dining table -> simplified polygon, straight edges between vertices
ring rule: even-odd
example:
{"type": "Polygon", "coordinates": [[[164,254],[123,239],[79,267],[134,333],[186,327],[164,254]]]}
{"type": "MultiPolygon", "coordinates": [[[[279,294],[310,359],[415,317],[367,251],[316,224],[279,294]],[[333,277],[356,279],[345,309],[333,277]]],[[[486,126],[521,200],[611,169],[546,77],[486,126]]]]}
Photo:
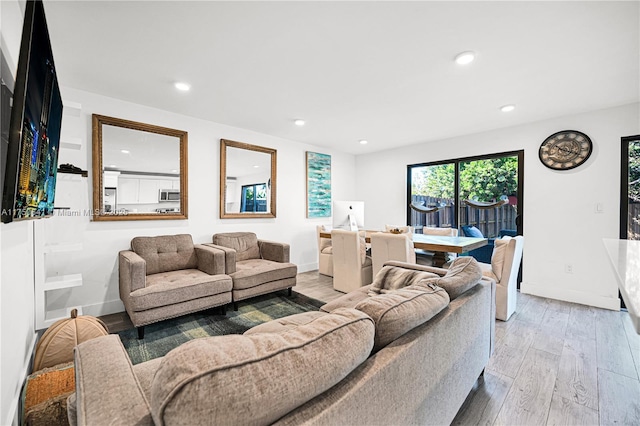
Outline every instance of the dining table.
{"type": "MultiPolygon", "coordinates": [[[[484,238],[453,236],[449,236],[429,235],[413,233],[412,238],[414,248],[427,251],[434,253],[433,260],[433,265],[437,267],[442,267],[447,261],[447,253],[453,253],[460,254],[470,251],[488,244],[488,239],[484,238]]],[[[365,241],[370,244],[370,234],[383,231],[365,230],[365,241]]],[[[320,238],[331,238],[331,232],[320,232],[320,238]]]]}

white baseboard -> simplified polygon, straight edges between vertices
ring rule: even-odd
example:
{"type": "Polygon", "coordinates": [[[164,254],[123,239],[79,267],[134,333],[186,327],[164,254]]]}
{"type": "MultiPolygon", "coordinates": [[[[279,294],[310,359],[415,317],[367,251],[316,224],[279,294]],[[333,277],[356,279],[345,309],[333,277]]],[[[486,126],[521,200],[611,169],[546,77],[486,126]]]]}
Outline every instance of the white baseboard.
{"type": "Polygon", "coordinates": [[[611,298],[595,295],[590,293],[553,287],[546,286],[532,283],[522,282],[520,290],[522,293],[580,304],[618,311],[620,310],[620,298],[611,298]]]}
{"type": "Polygon", "coordinates": [[[298,273],[308,272],[310,271],[317,270],[319,269],[318,264],[316,261],[315,263],[311,263],[300,265],[298,265],[298,273]]]}
{"type": "Polygon", "coordinates": [[[87,305],[82,306],[84,316],[85,315],[90,315],[96,317],[125,311],[122,301],[118,299],[97,304],[87,305]]]}
{"type": "Polygon", "coordinates": [[[37,340],[37,334],[34,333],[27,353],[28,355],[24,361],[20,376],[22,379],[20,382],[21,386],[17,388],[12,398],[9,411],[4,423],[4,425],[19,425],[19,409],[22,390],[27,377],[30,373],[31,363],[37,340]]]}

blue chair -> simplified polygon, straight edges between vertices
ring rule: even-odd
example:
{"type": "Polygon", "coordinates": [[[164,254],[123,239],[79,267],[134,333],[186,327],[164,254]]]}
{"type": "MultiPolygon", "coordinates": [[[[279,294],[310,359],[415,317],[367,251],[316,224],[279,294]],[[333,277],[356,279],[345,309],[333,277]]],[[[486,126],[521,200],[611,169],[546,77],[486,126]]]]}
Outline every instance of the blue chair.
{"type": "MultiPolygon", "coordinates": [[[[461,256],[469,256],[474,257],[477,261],[490,264],[494,246],[495,239],[490,238],[487,245],[461,254],[461,256]]],[[[473,226],[461,226],[463,236],[478,238],[484,238],[484,236],[480,230],[473,226]]],[[[517,234],[517,230],[510,230],[504,229],[499,231],[498,239],[504,236],[508,236],[515,237],[517,234]]]]}

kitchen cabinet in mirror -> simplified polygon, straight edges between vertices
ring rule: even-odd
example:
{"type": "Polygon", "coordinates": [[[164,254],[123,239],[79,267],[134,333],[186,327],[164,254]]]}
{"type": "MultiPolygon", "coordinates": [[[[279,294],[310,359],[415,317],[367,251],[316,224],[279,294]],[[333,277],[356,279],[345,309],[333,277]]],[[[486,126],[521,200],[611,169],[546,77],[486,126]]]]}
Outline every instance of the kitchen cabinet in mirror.
{"type": "Polygon", "coordinates": [[[220,218],[271,218],[276,217],[276,178],[277,150],[245,143],[221,139],[220,146],[220,218]]]}
{"type": "Polygon", "coordinates": [[[184,131],[143,123],[93,114],[93,221],[100,221],[188,219],[187,169],[187,153],[188,133],[184,131]]]}

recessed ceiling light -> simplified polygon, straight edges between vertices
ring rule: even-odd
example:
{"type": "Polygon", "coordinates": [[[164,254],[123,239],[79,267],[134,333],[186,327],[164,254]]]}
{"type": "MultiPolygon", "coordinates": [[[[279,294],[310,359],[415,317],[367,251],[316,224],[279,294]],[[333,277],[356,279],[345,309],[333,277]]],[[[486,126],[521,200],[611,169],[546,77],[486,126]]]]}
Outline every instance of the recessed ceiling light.
{"type": "Polygon", "coordinates": [[[187,83],[183,82],[176,82],[174,85],[175,88],[181,91],[185,91],[183,92],[189,91],[191,86],[187,83]]]}
{"type": "Polygon", "coordinates": [[[296,119],[294,122],[295,125],[299,126],[303,126],[305,125],[305,121],[301,119],[296,119]]]}
{"type": "Polygon", "coordinates": [[[366,140],[361,140],[358,142],[362,145],[365,145],[369,142],[366,140]]]}
{"type": "Polygon", "coordinates": [[[508,105],[501,106],[500,109],[503,112],[510,112],[514,110],[515,109],[515,105],[513,104],[506,104],[508,105]]]}
{"type": "Polygon", "coordinates": [[[257,165],[253,165],[253,168],[258,168],[261,166],[257,165]]]}
{"type": "Polygon", "coordinates": [[[176,169],[172,169],[171,171],[172,173],[176,173],[179,171],[176,169]]]}
{"type": "Polygon", "coordinates": [[[110,164],[109,167],[116,168],[114,167],[118,167],[114,164],[110,164]]]}
{"type": "Polygon", "coordinates": [[[123,148],[120,152],[124,154],[128,154],[131,152],[128,150],[124,149],[123,148]]]}
{"type": "Polygon", "coordinates": [[[471,51],[464,51],[466,52],[459,53],[455,58],[455,62],[460,65],[466,65],[470,63],[474,60],[476,55],[475,52],[471,51]]]}

